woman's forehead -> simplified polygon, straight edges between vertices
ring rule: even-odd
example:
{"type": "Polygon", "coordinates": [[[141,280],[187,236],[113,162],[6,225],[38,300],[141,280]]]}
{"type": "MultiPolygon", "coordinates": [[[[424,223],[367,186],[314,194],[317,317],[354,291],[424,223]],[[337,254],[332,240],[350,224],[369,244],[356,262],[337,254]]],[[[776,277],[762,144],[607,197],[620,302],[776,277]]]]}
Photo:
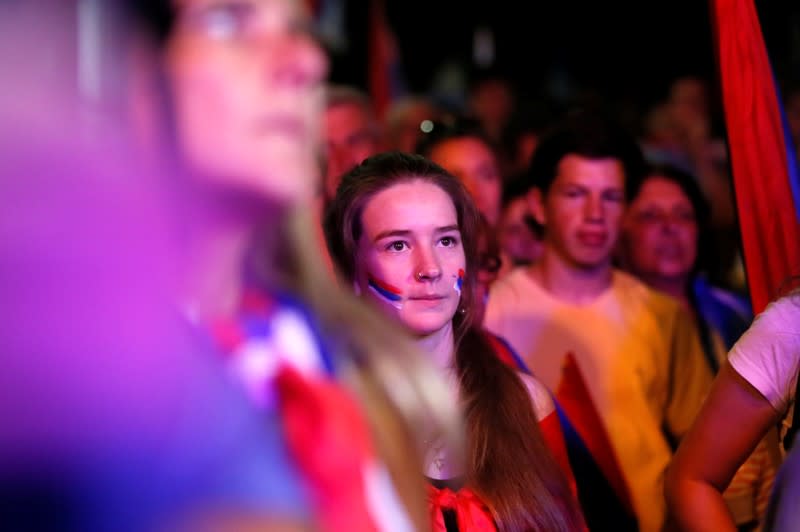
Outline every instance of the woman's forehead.
{"type": "Polygon", "coordinates": [[[414,180],[395,184],[383,189],[372,196],[366,203],[362,213],[362,222],[367,232],[381,231],[386,227],[393,226],[397,227],[402,226],[409,230],[429,226],[448,225],[457,224],[457,216],[455,206],[449,194],[436,184],[420,180],[414,180]]]}

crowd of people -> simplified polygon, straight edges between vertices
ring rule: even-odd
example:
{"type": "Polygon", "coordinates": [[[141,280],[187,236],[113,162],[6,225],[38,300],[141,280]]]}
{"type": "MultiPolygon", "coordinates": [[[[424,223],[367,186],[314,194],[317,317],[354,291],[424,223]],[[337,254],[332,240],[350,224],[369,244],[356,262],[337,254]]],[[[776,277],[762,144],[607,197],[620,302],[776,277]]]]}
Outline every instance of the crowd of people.
{"type": "Polygon", "coordinates": [[[754,317],[736,256],[735,210],[724,145],[713,132],[708,81],[683,76],[635,128],[606,108],[585,102],[532,118],[508,79],[480,78],[457,110],[423,94],[403,99],[380,118],[363,88],[329,83],[326,51],[314,40],[306,4],[293,0],[157,0],[98,4],[65,18],[69,2],[51,2],[49,15],[16,1],[0,9],[2,43],[36,50],[23,66],[3,45],[0,60],[19,67],[0,91],[0,228],[3,250],[0,265],[1,345],[0,522],[5,530],[548,531],[791,530],[797,496],[794,403],[800,366],[800,292],[788,286],[763,312],[754,317]],[[96,56],[67,47],[76,34],[108,51],[96,56]]]}

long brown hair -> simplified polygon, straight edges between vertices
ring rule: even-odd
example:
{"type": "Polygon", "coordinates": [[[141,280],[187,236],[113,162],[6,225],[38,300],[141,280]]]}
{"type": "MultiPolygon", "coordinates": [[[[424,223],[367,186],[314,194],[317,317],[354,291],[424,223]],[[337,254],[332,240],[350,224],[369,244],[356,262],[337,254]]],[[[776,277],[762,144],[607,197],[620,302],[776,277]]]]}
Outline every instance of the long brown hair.
{"type": "Polygon", "coordinates": [[[313,219],[307,209],[297,208],[278,218],[279,225],[265,224],[257,235],[251,249],[256,250],[247,260],[248,271],[255,281],[269,287],[277,287],[300,298],[311,310],[310,317],[319,329],[326,349],[333,355],[337,379],[355,394],[371,431],[372,440],[379,458],[389,471],[394,487],[416,531],[430,530],[423,480],[413,473],[423,464],[421,454],[423,443],[419,427],[441,434],[446,442],[457,447],[461,445],[461,426],[456,411],[444,399],[442,392],[430,386],[438,380],[431,365],[396,324],[376,313],[350,291],[333,282],[320,254],[319,241],[314,238],[313,219]]]}
{"type": "Polygon", "coordinates": [[[473,286],[477,269],[478,213],[467,191],[459,181],[439,166],[421,156],[394,152],[372,156],[344,176],[336,195],[326,211],[324,226],[330,253],[347,281],[354,280],[357,261],[357,243],[362,233],[361,215],[368,201],[378,192],[401,182],[420,180],[435,184],[449,195],[455,207],[466,259],[466,272],[459,311],[454,315],[455,343],[455,367],[459,380],[460,395],[466,427],[466,478],[471,487],[489,508],[500,531],[552,530],[580,530],[583,522],[565,478],[544,442],[530,396],[519,375],[496,357],[485,335],[473,321],[473,286]]]}

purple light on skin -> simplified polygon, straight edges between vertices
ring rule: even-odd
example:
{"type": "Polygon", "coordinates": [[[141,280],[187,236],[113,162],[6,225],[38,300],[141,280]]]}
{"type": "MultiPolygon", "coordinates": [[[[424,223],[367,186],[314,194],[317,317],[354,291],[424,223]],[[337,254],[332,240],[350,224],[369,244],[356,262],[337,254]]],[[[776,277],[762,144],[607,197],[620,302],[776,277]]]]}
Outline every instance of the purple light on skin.
{"type": "Polygon", "coordinates": [[[0,468],[9,467],[17,456],[22,464],[75,449],[100,448],[134,437],[134,433],[169,429],[168,420],[155,407],[173,392],[176,373],[181,371],[180,355],[166,356],[177,329],[173,302],[177,265],[170,221],[153,170],[121,149],[109,152],[93,149],[94,144],[65,138],[76,124],[62,124],[62,133],[0,130],[0,239],[3,259],[0,263],[0,339],[4,354],[0,361],[0,385],[5,397],[0,403],[0,468]]]}

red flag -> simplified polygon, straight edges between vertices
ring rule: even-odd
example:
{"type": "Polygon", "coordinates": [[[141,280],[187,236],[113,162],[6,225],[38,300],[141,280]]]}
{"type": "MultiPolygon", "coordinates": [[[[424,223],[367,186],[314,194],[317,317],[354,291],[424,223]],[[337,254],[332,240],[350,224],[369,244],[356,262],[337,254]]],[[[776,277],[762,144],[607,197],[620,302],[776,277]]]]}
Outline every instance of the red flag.
{"type": "Polygon", "coordinates": [[[287,447],[307,482],[322,531],[344,531],[375,532],[380,529],[372,519],[367,488],[362,475],[366,462],[374,460],[375,456],[367,425],[355,401],[339,386],[332,381],[307,378],[289,366],[282,366],[276,378],[279,400],[287,447]]]}
{"type": "MultiPolygon", "coordinates": [[[[572,490],[579,500],[587,526],[591,530],[607,530],[632,531],[638,529],[629,492],[611,443],[589,394],[588,389],[572,354],[568,352],[561,382],[554,398],[556,409],[551,415],[540,421],[540,427],[548,446],[566,475],[572,490]]],[[[514,369],[533,375],[526,365],[504,338],[487,332],[486,336],[499,359],[514,369]]]]}
{"type": "Polygon", "coordinates": [[[449,509],[455,513],[457,525],[459,530],[479,532],[493,532],[497,530],[490,511],[482,501],[473,492],[466,488],[454,492],[447,488],[439,489],[429,484],[428,491],[429,514],[430,514],[433,532],[447,532],[448,528],[444,519],[443,510],[449,509]]]}
{"type": "Polygon", "coordinates": [[[371,0],[370,5],[369,28],[368,84],[369,92],[375,108],[376,114],[381,121],[392,102],[402,91],[402,85],[400,73],[400,59],[397,41],[388,21],[383,0],[371,0]]]}
{"type": "Polygon", "coordinates": [[[715,28],[716,48],[731,162],[748,283],[754,311],[758,314],[778,293],[781,286],[790,276],[800,274],[800,228],[798,212],[800,190],[794,151],[786,146],[788,138],[780,99],[752,0],[712,0],[712,18],[715,28]]]}

